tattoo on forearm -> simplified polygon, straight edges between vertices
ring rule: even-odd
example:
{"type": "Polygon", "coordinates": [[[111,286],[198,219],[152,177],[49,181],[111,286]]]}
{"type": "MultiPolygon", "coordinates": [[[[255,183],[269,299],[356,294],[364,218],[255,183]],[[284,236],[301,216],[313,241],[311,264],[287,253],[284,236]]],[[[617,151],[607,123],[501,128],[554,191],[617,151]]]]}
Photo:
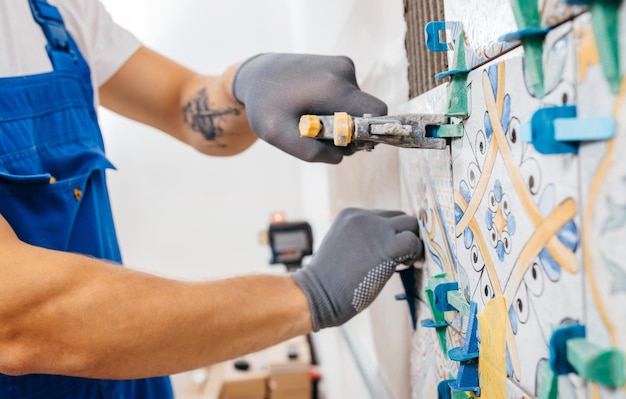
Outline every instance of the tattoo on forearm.
{"type": "Polygon", "coordinates": [[[220,124],[220,120],[224,117],[230,115],[236,116],[241,114],[241,110],[235,107],[231,107],[220,110],[211,109],[209,99],[206,88],[202,88],[195,97],[190,100],[182,109],[184,122],[187,125],[193,130],[202,134],[206,140],[215,141],[223,134],[223,130],[220,124]]]}

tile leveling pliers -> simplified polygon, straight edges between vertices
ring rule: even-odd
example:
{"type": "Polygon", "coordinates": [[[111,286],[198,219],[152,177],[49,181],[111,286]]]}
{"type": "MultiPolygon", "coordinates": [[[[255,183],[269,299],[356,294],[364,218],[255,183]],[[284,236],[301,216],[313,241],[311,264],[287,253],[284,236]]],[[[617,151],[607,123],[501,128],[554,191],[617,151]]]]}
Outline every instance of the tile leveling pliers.
{"type": "Polygon", "coordinates": [[[381,143],[407,148],[442,149],[446,148],[446,139],[436,137],[438,127],[449,123],[449,119],[446,115],[430,114],[405,114],[389,116],[380,116],[376,117],[366,114],[362,117],[354,117],[345,112],[337,112],[332,115],[302,115],[299,122],[299,130],[301,136],[324,140],[333,140],[335,146],[346,147],[350,145],[356,150],[372,150],[376,144],[381,143]]]}

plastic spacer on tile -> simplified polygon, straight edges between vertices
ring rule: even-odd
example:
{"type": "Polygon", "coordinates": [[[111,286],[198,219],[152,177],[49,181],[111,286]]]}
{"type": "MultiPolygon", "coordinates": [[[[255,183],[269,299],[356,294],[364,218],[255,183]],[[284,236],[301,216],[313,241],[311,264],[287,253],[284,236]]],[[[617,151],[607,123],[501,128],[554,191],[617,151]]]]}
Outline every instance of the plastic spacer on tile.
{"type": "Polygon", "coordinates": [[[458,290],[458,282],[446,282],[438,284],[435,288],[434,293],[435,299],[434,304],[437,309],[442,312],[451,311],[456,311],[457,309],[451,305],[448,301],[447,295],[449,291],[454,291],[458,290]]]}
{"type": "Polygon", "coordinates": [[[506,42],[519,41],[526,37],[533,36],[546,35],[550,30],[549,28],[545,28],[538,29],[532,28],[523,29],[518,31],[508,33],[498,38],[498,42],[506,42]]]}
{"type": "Polygon", "coordinates": [[[549,364],[555,374],[559,375],[563,375],[574,372],[575,370],[568,360],[567,357],[567,341],[574,338],[584,338],[586,334],[586,329],[584,325],[578,324],[561,327],[554,330],[549,341],[549,349],[550,357],[549,364]]]}
{"type": "Polygon", "coordinates": [[[447,51],[448,48],[445,39],[442,42],[441,37],[441,33],[444,32],[445,34],[446,26],[446,21],[432,21],[427,23],[424,29],[425,35],[425,43],[428,50],[435,52],[440,52],[447,51]]]}
{"type": "Polygon", "coordinates": [[[478,331],[477,310],[477,304],[473,300],[470,304],[470,309],[468,317],[468,323],[462,347],[453,348],[448,351],[448,356],[452,361],[466,362],[478,358],[479,354],[478,331]]]}

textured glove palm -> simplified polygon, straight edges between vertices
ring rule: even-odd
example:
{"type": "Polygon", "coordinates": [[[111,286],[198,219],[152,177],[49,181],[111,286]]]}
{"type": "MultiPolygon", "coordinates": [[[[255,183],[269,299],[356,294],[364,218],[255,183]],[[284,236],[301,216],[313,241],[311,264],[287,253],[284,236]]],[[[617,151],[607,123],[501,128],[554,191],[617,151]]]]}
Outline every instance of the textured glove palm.
{"type": "Polygon", "coordinates": [[[413,217],[397,211],[369,211],[357,209],[346,209],[340,213],[309,265],[293,274],[294,279],[304,292],[309,302],[314,330],[341,325],[369,305],[376,297],[393,274],[398,264],[414,261],[422,256],[423,246],[417,235],[417,220],[413,217]]]}
{"type": "Polygon", "coordinates": [[[341,56],[328,56],[293,54],[262,54],[248,60],[239,68],[233,81],[233,93],[236,99],[245,105],[248,121],[257,136],[280,149],[305,161],[333,163],[339,163],[344,155],[350,154],[351,150],[308,138],[300,138],[298,131],[299,117],[304,114],[332,114],[340,111],[359,116],[368,113],[376,116],[386,114],[388,108],[382,101],[360,90],[356,81],[354,64],[349,58],[341,56]]]}

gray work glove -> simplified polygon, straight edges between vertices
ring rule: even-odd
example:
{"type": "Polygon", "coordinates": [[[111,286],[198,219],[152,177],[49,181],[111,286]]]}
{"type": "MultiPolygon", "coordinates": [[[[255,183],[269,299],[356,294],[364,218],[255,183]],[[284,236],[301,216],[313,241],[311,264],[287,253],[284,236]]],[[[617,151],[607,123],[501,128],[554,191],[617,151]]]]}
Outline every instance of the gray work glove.
{"type": "Polygon", "coordinates": [[[304,292],[308,300],[311,311],[314,331],[329,327],[341,325],[368,306],[376,297],[393,274],[397,265],[401,263],[410,264],[421,257],[423,249],[422,243],[417,234],[418,227],[416,218],[397,211],[369,211],[357,209],[346,209],[341,212],[325,237],[319,249],[307,266],[293,273],[292,277],[304,292]]]}
{"type": "Polygon", "coordinates": [[[282,150],[303,160],[314,162],[339,163],[344,155],[348,155],[353,152],[350,148],[335,147],[332,142],[324,142],[305,137],[300,137],[298,126],[300,116],[305,114],[331,115],[335,112],[345,112],[359,117],[366,113],[378,116],[387,114],[387,105],[380,100],[360,90],[356,81],[354,64],[349,58],[342,56],[329,56],[294,54],[262,54],[248,60],[239,67],[234,78],[232,88],[235,98],[245,106],[249,124],[258,137],[282,150]]]}

